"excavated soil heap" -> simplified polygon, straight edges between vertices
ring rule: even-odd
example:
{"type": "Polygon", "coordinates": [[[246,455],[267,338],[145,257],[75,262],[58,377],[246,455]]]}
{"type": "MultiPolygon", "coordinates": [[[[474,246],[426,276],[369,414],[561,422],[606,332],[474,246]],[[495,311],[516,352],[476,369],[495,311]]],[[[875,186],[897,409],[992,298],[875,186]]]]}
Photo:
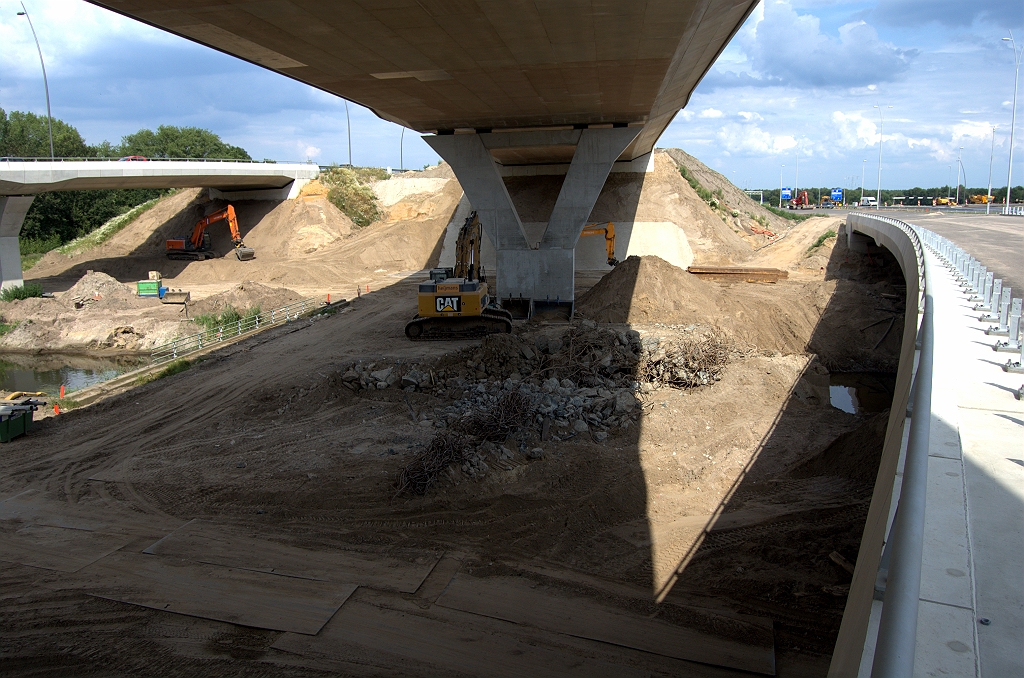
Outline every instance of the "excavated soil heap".
{"type": "Polygon", "coordinates": [[[786,282],[775,285],[735,284],[720,284],[703,280],[655,256],[630,257],[606,275],[577,301],[576,310],[584,317],[602,322],[641,325],[715,325],[725,330],[738,342],[752,348],[792,354],[804,351],[821,317],[821,312],[828,302],[829,290],[819,282],[786,282]]]}
{"type": "Polygon", "coordinates": [[[649,324],[658,322],[669,324],[704,323],[711,316],[717,315],[720,295],[714,287],[656,256],[630,256],[606,275],[577,302],[577,310],[581,315],[600,322],[615,323],[649,324]]]}
{"type": "Polygon", "coordinates": [[[242,311],[253,308],[258,308],[262,311],[269,311],[278,309],[303,299],[302,295],[290,289],[278,287],[271,287],[252,281],[247,281],[226,292],[207,297],[189,306],[190,311],[193,315],[212,314],[218,314],[230,307],[238,311],[242,311]]]}

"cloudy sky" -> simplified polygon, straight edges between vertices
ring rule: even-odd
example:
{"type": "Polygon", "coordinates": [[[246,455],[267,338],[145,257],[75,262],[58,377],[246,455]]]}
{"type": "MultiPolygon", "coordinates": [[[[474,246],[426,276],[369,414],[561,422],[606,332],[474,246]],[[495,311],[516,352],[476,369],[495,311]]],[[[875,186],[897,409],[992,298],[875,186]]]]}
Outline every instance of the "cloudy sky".
{"type": "MultiPolygon", "coordinates": [[[[757,8],[658,144],[682,147],[743,186],[768,187],[797,184],[795,172],[799,155],[799,185],[859,185],[864,170],[868,188],[877,185],[880,106],[884,115],[882,185],[888,188],[943,185],[955,174],[959,150],[969,186],[987,185],[993,130],[996,126],[993,184],[1006,185],[1014,69],[1013,51],[1002,39],[1010,29],[1024,47],[1024,0],[766,0],[757,8]]],[[[53,115],[76,126],[89,143],[119,140],[122,135],[161,124],[205,126],[259,158],[347,162],[345,104],[336,98],[251,65],[118,16],[78,0],[27,0],[47,63],[53,115]]],[[[38,55],[19,3],[0,0],[0,108],[46,113],[38,55]]],[[[352,104],[352,162],[363,165],[398,166],[401,129],[352,104]]],[[[417,168],[438,159],[414,132],[404,134],[404,165],[417,168]]],[[[1024,183],[1024,154],[1018,129],[1013,183],[1024,183]]]]}

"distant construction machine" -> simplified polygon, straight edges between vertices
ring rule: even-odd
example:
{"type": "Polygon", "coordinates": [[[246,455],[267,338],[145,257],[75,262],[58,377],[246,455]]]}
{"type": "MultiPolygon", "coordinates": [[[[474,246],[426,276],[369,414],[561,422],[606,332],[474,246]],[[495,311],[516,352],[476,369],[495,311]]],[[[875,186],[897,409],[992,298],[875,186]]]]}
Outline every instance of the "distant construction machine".
{"type": "Polygon", "coordinates": [[[480,256],[482,229],[477,213],[473,212],[458,232],[455,268],[436,268],[430,271],[430,280],[421,282],[418,287],[418,313],[405,327],[406,336],[412,340],[451,340],[477,337],[500,333],[511,333],[512,317],[510,313],[496,305],[489,296],[480,256]]]}
{"type": "Polygon", "coordinates": [[[245,246],[241,236],[235,211],[231,204],[224,208],[202,218],[196,223],[192,233],[188,238],[178,238],[166,240],[166,249],[168,258],[176,260],[202,261],[216,256],[211,247],[211,238],[207,230],[209,226],[220,221],[227,220],[231,235],[235,254],[239,261],[247,261],[255,258],[255,250],[245,246]]]}
{"type": "Polygon", "coordinates": [[[587,224],[581,232],[581,236],[587,236],[604,235],[606,244],[607,256],[607,264],[612,267],[617,266],[619,262],[615,257],[615,231],[613,222],[607,222],[606,226],[599,226],[596,224],[587,224]]]}
{"type": "Polygon", "coordinates": [[[788,208],[792,210],[799,209],[813,209],[814,205],[809,201],[808,191],[801,191],[798,195],[790,200],[788,208]]]}

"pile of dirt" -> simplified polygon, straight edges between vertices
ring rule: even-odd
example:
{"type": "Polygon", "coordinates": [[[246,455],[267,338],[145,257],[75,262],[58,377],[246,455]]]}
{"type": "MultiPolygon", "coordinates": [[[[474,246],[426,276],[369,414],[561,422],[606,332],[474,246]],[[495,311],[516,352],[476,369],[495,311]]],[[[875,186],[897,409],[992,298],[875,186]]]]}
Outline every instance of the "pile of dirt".
{"type": "Polygon", "coordinates": [[[193,315],[220,314],[229,307],[239,311],[243,311],[254,308],[258,308],[262,311],[269,311],[278,309],[301,300],[303,296],[288,288],[267,286],[253,281],[248,281],[238,285],[229,291],[205,298],[189,306],[190,311],[193,315]]]}
{"type": "MultiPolygon", "coordinates": [[[[343,213],[323,196],[312,196],[303,199],[284,201],[274,206],[269,212],[265,211],[266,201],[248,201],[235,204],[240,224],[252,224],[248,231],[243,228],[243,238],[247,246],[254,248],[258,258],[267,260],[300,259],[306,255],[328,250],[350,236],[354,229],[351,219],[343,213]]],[[[229,251],[230,242],[223,242],[224,249],[215,247],[218,251],[229,251]]],[[[226,203],[216,205],[217,210],[226,203]]]]}
{"type": "Polygon", "coordinates": [[[87,306],[95,310],[118,311],[147,308],[153,305],[153,300],[139,297],[134,287],[120,282],[103,272],[91,272],[82,277],[78,282],[65,292],[57,297],[60,302],[66,306],[77,309],[87,306]]]}
{"type": "Polygon", "coordinates": [[[717,315],[721,296],[714,286],[655,256],[637,257],[633,255],[617,266],[579,299],[575,308],[581,315],[600,322],[647,324],[659,322],[681,324],[705,322],[707,318],[717,315]]]}

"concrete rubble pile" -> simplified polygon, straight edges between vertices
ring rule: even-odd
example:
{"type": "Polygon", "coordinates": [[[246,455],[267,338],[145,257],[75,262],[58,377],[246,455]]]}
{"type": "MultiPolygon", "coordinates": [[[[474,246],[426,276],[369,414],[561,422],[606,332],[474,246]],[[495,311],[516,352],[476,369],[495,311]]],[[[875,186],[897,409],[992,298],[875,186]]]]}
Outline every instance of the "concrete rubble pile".
{"type": "Polygon", "coordinates": [[[591,320],[581,320],[564,329],[545,328],[539,331],[489,336],[479,346],[456,351],[431,364],[360,362],[339,369],[342,383],[353,392],[392,389],[429,394],[447,402],[419,414],[419,426],[465,434],[465,450],[456,464],[469,478],[483,477],[496,462],[502,468],[517,452],[529,460],[543,457],[543,449],[533,445],[537,442],[556,443],[584,437],[601,444],[613,433],[634,427],[641,413],[643,395],[663,386],[693,389],[719,380],[729,356],[728,343],[721,331],[693,326],[685,328],[682,339],[642,338],[637,330],[600,327],[591,320]],[[514,398],[522,410],[521,424],[510,426],[497,437],[483,433],[479,420],[507,407],[514,398]]]}

